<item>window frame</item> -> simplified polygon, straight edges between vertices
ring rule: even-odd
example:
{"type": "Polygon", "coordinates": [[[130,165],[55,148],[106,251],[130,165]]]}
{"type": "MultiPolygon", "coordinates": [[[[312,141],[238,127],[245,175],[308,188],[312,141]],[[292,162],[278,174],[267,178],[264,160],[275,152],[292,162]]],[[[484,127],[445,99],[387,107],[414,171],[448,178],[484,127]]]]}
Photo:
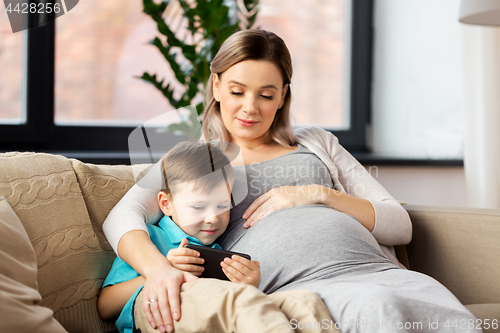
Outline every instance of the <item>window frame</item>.
{"type": "MultiPolygon", "coordinates": [[[[0,144],[3,151],[33,151],[57,153],[92,163],[121,164],[130,164],[128,157],[128,136],[137,127],[123,126],[90,126],[56,125],[54,117],[55,99],[55,20],[51,20],[41,26],[27,30],[27,47],[22,53],[26,52],[26,61],[23,68],[26,72],[26,101],[25,106],[26,122],[22,124],[0,124],[0,144]]],[[[351,9],[350,73],[350,127],[346,130],[330,130],[345,148],[352,153],[368,152],[367,140],[367,129],[370,122],[371,98],[373,19],[373,0],[352,0],[351,9]]]]}
{"type": "Polygon", "coordinates": [[[341,145],[352,153],[364,153],[369,152],[367,131],[370,125],[371,117],[372,70],[373,54],[373,0],[353,0],[352,5],[350,55],[350,127],[346,130],[331,130],[332,133],[337,136],[341,145]]]}

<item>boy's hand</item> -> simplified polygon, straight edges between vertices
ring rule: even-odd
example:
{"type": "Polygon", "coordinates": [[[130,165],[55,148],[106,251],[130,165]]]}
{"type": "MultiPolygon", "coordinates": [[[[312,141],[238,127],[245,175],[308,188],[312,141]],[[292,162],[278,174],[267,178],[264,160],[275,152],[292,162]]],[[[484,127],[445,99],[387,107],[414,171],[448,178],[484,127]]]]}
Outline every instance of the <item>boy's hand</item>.
{"type": "Polygon", "coordinates": [[[239,283],[252,285],[258,288],[261,273],[260,270],[260,263],[257,261],[251,261],[238,255],[234,255],[230,258],[225,258],[223,262],[221,262],[222,269],[225,274],[229,279],[230,281],[239,283]]]}
{"type": "Polygon", "coordinates": [[[171,249],[167,254],[167,258],[175,268],[185,272],[188,272],[196,276],[200,276],[204,269],[202,266],[197,266],[204,263],[204,259],[200,258],[200,254],[196,251],[188,248],[184,248],[184,245],[188,244],[188,241],[185,237],[181,242],[179,248],[171,249]]]}

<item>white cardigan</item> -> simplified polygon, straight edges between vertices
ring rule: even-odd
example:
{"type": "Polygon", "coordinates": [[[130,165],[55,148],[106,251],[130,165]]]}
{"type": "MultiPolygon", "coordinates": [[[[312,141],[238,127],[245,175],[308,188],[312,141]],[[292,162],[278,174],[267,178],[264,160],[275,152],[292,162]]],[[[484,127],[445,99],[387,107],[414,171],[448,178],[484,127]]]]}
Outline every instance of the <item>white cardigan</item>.
{"type": "MultiPolygon", "coordinates": [[[[333,134],[317,127],[308,127],[294,130],[297,142],[305,146],[319,157],[329,170],[335,189],[353,196],[369,200],[374,208],[375,212],[375,224],[372,234],[380,245],[382,250],[392,262],[399,266],[403,267],[396,258],[393,245],[406,244],[410,242],[412,234],[411,222],[407,212],[366,170],[358,161],[339,144],[338,140],[333,134]]],[[[156,223],[162,215],[157,203],[157,189],[145,188],[134,185],[125,195],[113,209],[103,223],[103,232],[116,253],[118,242],[124,234],[132,230],[143,230],[147,232],[146,223],[156,223]]]]}

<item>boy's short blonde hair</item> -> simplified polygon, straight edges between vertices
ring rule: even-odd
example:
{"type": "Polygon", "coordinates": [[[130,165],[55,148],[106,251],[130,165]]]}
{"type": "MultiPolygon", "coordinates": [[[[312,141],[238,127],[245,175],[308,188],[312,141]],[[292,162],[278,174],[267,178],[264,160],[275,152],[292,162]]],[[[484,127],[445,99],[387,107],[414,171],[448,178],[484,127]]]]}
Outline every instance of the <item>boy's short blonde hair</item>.
{"type": "Polygon", "coordinates": [[[229,191],[234,179],[234,174],[232,168],[228,159],[221,150],[212,143],[206,143],[185,141],[177,144],[161,159],[161,168],[164,187],[162,190],[167,194],[174,195],[176,186],[185,184],[189,182],[194,182],[195,188],[205,193],[211,193],[214,188],[222,184],[226,184],[229,191]]]}

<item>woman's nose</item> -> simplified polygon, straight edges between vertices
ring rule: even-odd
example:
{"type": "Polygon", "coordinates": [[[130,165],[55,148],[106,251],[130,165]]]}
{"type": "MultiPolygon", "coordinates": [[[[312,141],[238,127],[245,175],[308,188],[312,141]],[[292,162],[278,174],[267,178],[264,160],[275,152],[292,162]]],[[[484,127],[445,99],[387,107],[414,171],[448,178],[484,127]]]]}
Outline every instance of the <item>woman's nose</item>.
{"type": "Polygon", "coordinates": [[[257,99],[253,96],[249,95],[246,99],[243,107],[243,111],[248,114],[252,114],[256,112],[257,110],[257,99]]]}

